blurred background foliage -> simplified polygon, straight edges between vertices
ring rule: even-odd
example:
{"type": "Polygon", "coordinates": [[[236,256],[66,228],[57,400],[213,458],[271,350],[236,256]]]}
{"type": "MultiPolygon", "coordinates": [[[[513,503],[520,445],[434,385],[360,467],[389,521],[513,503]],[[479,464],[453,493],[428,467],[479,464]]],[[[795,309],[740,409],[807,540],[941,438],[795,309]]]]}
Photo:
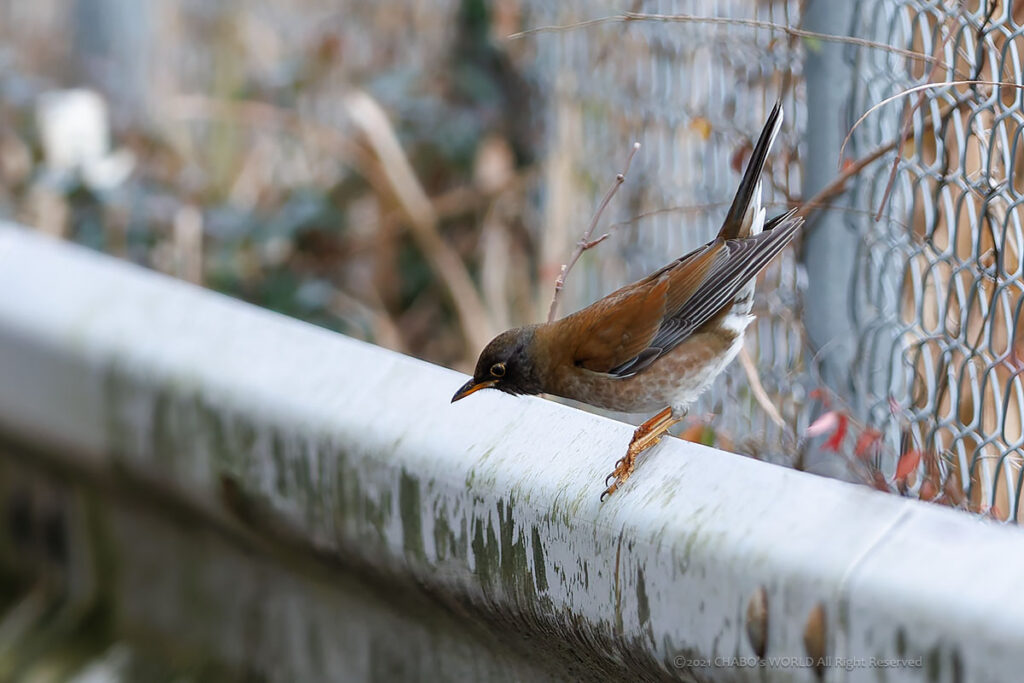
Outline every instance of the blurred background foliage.
{"type": "Polygon", "coordinates": [[[0,0],[0,216],[318,325],[440,363],[465,368],[496,329],[532,318],[546,295],[533,290],[538,267],[533,239],[536,147],[541,134],[535,81],[521,65],[529,44],[495,40],[522,27],[518,2],[505,0],[358,3],[350,7],[317,0],[298,3],[101,0],[0,0]]]}

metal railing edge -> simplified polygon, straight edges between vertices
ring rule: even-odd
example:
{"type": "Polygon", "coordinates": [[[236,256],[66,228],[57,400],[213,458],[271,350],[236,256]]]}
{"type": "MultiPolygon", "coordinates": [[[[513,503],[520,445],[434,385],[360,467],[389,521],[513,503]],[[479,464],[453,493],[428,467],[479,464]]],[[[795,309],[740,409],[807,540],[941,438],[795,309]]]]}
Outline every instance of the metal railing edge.
{"type": "Polygon", "coordinates": [[[419,586],[442,604],[471,610],[498,632],[531,631],[564,659],[595,671],[628,670],[642,677],[772,680],[875,680],[872,663],[889,663],[886,680],[1009,680],[1020,660],[1024,599],[1016,588],[1024,551],[1018,532],[931,505],[901,499],[670,438],[648,456],[628,484],[604,505],[597,501],[604,475],[629,440],[629,426],[540,399],[487,395],[449,405],[462,375],[328,332],[18,228],[0,228],[0,358],[9,378],[0,384],[0,429],[52,448],[73,447],[100,467],[130,467],[165,478],[195,495],[219,501],[225,480],[317,548],[419,586]]]}

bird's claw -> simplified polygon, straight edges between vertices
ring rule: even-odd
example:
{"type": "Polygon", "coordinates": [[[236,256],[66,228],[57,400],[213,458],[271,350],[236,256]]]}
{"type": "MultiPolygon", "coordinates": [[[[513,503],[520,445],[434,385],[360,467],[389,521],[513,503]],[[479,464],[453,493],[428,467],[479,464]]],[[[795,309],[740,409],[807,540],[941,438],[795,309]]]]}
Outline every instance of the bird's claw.
{"type": "MultiPolygon", "coordinates": [[[[628,477],[632,470],[630,465],[628,455],[616,461],[613,472],[608,475],[604,481],[607,488],[609,485],[609,481],[619,479],[625,473],[625,477],[628,477]]],[[[622,483],[620,480],[618,484],[622,483]]]]}
{"type": "Polygon", "coordinates": [[[626,456],[618,460],[612,473],[607,476],[605,481],[606,487],[605,491],[601,494],[600,501],[602,502],[613,493],[627,480],[634,470],[635,455],[630,448],[630,451],[626,456]],[[610,485],[607,483],[611,480],[613,480],[610,485]]]}
{"type": "Polygon", "coordinates": [[[665,410],[638,427],[635,431],[627,449],[626,455],[618,460],[612,473],[606,477],[605,483],[606,487],[600,498],[602,502],[624,484],[634,471],[637,458],[640,454],[658,443],[669,427],[678,422],[678,418],[674,418],[670,407],[665,410]]]}

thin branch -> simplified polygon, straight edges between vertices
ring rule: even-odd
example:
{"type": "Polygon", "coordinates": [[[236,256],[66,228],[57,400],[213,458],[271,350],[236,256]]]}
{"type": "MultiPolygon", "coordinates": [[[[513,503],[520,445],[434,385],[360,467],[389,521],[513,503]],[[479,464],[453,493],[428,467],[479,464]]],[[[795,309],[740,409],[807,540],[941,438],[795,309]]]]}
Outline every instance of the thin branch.
{"type": "Polygon", "coordinates": [[[167,108],[173,116],[181,118],[213,118],[237,121],[256,127],[275,126],[298,135],[311,134],[318,145],[361,174],[380,195],[393,197],[405,218],[414,239],[453,302],[464,338],[469,347],[481,348],[490,340],[491,332],[485,307],[460,257],[442,238],[438,229],[438,208],[443,212],[451,209],[447,206],[435,207],[422,188],[383,110],[369,95],[355,90],[344,100],[351,119],[366,139],[369,150],[353,142],[335,128],[306,119],[296,112],[267,103],[249,100],[221,100],[198,95],[180,96],[170,100],[167,108]]]}
{"type": "MultiPolygon", "coordinates": [[[[849,207],[834,207],[828,201],[842,192],[850,178],[858,174],[866,167],[894,149],[899,142],[895,140],[878,147],[866,156],[846,165],[835,179],[811,198],[805,201],[797,199],[791,201],[791,205],[798,205],[798,215],[808,217],[814,211],[820,209],[837,209],[849,212],[863,213],[867,215],[873,215],[870,211],[856,209],[849,207]]],[[[624,226],[632,225],[645,218],[676,212],[698,213],[726,206],[728,201],[662,208],[639,214],[627,220],[618,222],[609,226],[609,233],[624,226]]]]}
{"type": "MultiPolygon", "coordinates": [[[[922,90],[913,106],[905,108],[903,123],[896,152],[886,186],[876,214],[874,218],[875,222],[880,221],[894,185],[903,153],[903,149],[909,134],[914,113],[923,105],[926,92],[922,90]]],[[[937,54],[942,52],[950,37],[950,33],[946,32],[941,39],[941,44],[937,45],[934,51],[937,54]]],[[[928,82],[933,81],[938,70],[938,64],[933,64],[927,77],[928,82]]]]}
{"type": "Polygon", "coordinates": [[[924,94],[922,91],[913,107],[905,107],[904,116],[900,134],[895,149],[897,153],[895,154],[886,185],[877,212],[874,217],[875,222],[880,221],[885,207],[891,194],[897,174],[912,121],[913,113],[923,104],[924,94]]]}
{"type": "MultiPolygon", "coordinates": [[[[683,205],[662,208],[637,214],[626,220],[617,222],[609,226],[609,232],[613,232],[624,227],[637,225],[640,221],[655,216],[676,213],[698,214],[729,206],[730,200],[710,203],[683,205]]],[[[767,207],[781,207],[785,208],[804,207],[811,209],[823,209],[834,210],[851,214],[873,216],[874,212],[870,210],[835,204],[828,202],[802,202],[799,197],[787,196],[783,192],[784,200],[763,203],[767,207]]],[[[883,214],[884,218],[902,227],[909,229],[909,225],[901,221],[892,214],[883,214]]],[[[781,192],[780,188],[775,188],[781,192]]]]}
{"type": "Polygon", "coordinates": [[[828,200],[844,191],[848,180],[859,173],[866,167],[897,147],[898,140],[894,140],[886,144],[880,146],[864,157],[843,167],[839,175],[830,183],[823,188],[806,202],[802,202],[796,214],[806,218],[813,211],[828,205],[828,200]]]}
{"type": "Polygon", "coordinates": [[[561,267],[561,271],[555,283],[555,289],[548,313],[548,322],[554,320],[557,310],[558,302],[568,274],[585,251],[596,246],[609,237],[610,233],[605,233],[601,237],[592,240],[591,237],[604,211],[620,187],[624,183],[634,157],[641,146],[639,142],[634,142],[623,170],[616,176],[615,180],[603,198],[588,227],[579,240],[568,262],[561,267]]]}
{"type": "Polygon", "coordinates": [[[384,111],[370,95],[361,91],[353,91],[344,100],[349,116],[363,134],[379,163],[392,195],[405,215],[413,237],[453,302],[467,343],[474,348],[482,348],[491,338],[486,309],[461,258],[443,239],[438,229],[439,221],[433,205],[419,181],[384,111]]]}
{"type": "Polygon", "coordinates": [[[738,356],[754,397],[757,402],[765,413],[780,430],[786,431],[787,427],[781,415],[764,388],[759,376],[758,369],[749,354],[745,346],[742,346],[738,356]]]}
{"type": "Polygon", "coordinates": [[[920,91],[933,88],[968,85],[986,85],[998,87],[1009,87],[1017,89],[1024,89],[1024,85],[1010,82],[981,80],[956,80],[958,81],[932,82],[923,84],[906,89],[875,104],[860,116],[848,132],[840,148],[839,158],[842,159],[844,151],[854,132],[870,114],[883,106],[901,98],[920,91]]]}
{"type": "Polygon", "coordinates": [[[949,65],[934,57],[920,52],[899,48],[883,43],[854,37],[815,32],[762,20],[699,16],[682,14],[667,15],[626,12],[622,14],[608,16],[561,25],[540,26],[509,35],[509,39],[519,39],[533,34],[553,32],[563,32],[596,26],[608,23],[626,23],[636,21],[742,26],[783,32],[790,36],[876,49],[932,64],[937,64],[943,68],[956,72],[949,65]]]}
{"type": "Polygon", "coordinates": [[[628,219],[611,224],[608,228],[610,232],[617,230],[623,227],[634,225],[642,220],[656,216],[673,213],[685,213],[698,214],[725,207],[730,205],[730,201],[723,201],[699,204],[694,204],[660,208],[640,213],[633,216],[628,219]]]}

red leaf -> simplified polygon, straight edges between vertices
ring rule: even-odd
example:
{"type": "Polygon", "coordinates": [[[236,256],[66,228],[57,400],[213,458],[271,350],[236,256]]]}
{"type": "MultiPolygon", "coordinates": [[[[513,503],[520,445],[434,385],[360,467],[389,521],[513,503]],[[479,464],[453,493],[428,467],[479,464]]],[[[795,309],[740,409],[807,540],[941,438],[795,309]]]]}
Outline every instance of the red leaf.
{"type": "Polygon", "coordinates": [[[923,453],[919,450],[908,450],[901,455],[897,467],[895,478],[898,480],[904,479],[917,468],[923,453]]]}
{"type": "Polygon", "coordinates": [[[950,505],[954,506],[958,506],[963,502],[965,495],[959,483],[952,476],[948,478],[943,486],[943,494],[950,505]]]}
{"type": "Polygon", "coordinates": [[[845,158],[841,165],[841,170],[846,171],[853,166],[854,161],[849,158],[845,158]]]}
{"type": "Polygon", "coordinates": [[[855,455],[860,458],[867,458],[873,456],[876,449],[872,448],[878,443],[882,436],[881,432],[872,428],[866,428],[858,437],[855,447],[855,455]]]}
{"type": "Polygon", "coordinates": [[[926,501],[930,501],[935,499],[939,493],[939,489],[933,480],[929,478],[923,481],[919,490],[919,499],[926,501]]]}
{"type": "Polygon", "coordinates": [[[838,416],[838,425],[835,431],[823,446],[823,449],[827,451],[838,452],[847,431],[849,419],[845,414],[840,413],[838,416]]]}
{"type": "Polygon", "coordinates": [[[872,473],[872,486],[877,490],[884,492],[890,492],[890,487],[884,475],[881,471],[876,469],[872,473]]]}
{"type": "Polygon", "coordinates": [[[839,425],[839,414],[835,411],[828,411],[817,418],[806,430],[805,434],[810,437],[822,435],[831,431],[839,425]]]}

